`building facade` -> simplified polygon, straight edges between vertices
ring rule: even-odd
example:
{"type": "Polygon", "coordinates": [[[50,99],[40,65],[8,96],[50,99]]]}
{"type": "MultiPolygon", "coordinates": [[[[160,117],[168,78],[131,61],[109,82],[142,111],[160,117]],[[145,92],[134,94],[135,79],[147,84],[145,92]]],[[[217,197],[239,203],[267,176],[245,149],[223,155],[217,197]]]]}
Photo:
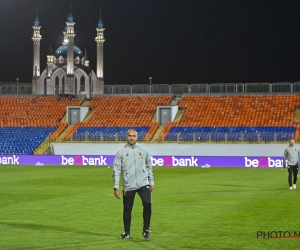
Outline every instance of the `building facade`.
{"type": "Polygon", "coordinates": [[[34,23],[32,41],[33,39],[33,67],[32,90],[32,94],[55,95],[71,95],[75,96],[80,95],[86,95],[87,98],[91,98],[95,95],[104,94],[103,53],[103,46],[105,41],[104,36],[104,28],[102,20],[101,10],[99,14],[99,20],[96,29],[96,36],[97,56],[96,73],[91,69],[86,51],[83,54],[82,50],[75,45],[75,25],[71,5],[65,28],[63,32],[64,38],[62,45],[53,52],[52,48],[50,47],[47,57],[47,67],[43,70],[40,69],[40,43],[42,39],[40,32],[41,28],[37,11],[34,23]]]}

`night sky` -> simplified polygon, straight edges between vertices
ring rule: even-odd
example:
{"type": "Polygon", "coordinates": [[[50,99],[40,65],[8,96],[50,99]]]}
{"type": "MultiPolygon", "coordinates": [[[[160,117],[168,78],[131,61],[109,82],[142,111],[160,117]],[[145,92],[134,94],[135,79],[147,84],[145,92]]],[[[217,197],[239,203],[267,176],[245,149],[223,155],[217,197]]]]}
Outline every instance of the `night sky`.
{"type": "MultiPolygon", "coordinates": [[[[152,84],[193,83],[232,82],[286,82],[300,81],[300,1],[279,0],[222,0],[71,0],[75,26],[75,43],[82,51],[87,50],[91,68],[96,72],[96,28],[101,7],[105,30],[104,57],[104,76],[105,84],[149,84],[149,76],[153,76],[152,84]]],[[[33,57],[32,28],[37,6],[41,30],[41,69],[45,69],[48,50],[51,44],[54,51],[63,43],[63,32],[70,3],[70,0],[0,0],[0,82],[15,82],[16,77],[22,82],[31,82],[33,57]]]]}

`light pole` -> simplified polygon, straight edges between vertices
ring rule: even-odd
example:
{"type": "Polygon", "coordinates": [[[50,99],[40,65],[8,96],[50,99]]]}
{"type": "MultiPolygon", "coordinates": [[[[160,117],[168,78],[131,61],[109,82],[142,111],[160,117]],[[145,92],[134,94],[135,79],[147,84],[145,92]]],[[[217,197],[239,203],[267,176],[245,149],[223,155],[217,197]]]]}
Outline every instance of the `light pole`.
{"type": "Polygon", "coordinates": [[[150,95],[152,91],[151,92],[152,84],[152,76],[149,77],[150,89],[150,95]]]}
{"type": "Polygon", "coordinates": [[[18,94],[18,86],[19,78],[16,78],[17,84],[17,96],[18,94]]]}

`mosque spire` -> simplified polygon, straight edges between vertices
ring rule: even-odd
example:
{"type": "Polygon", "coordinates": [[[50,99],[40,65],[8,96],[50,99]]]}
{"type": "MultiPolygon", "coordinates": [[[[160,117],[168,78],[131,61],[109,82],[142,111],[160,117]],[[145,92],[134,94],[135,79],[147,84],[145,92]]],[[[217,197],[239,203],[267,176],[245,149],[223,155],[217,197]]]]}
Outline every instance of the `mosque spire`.
{"type": "Polygon", "coordinates": [[[73,17],[72,9],[71,0],[70,2],[70,9],[68,18],[68,22],[71,23],[72,23],[74,18],[73,17]]]}
{"type": "Polygon", "coordinates": [[[99,28],[103,28],[104,25],[103,24],[101,12],[101,8],[99,14],[98,27],[99,28]]]}
{"type": "Polygon", "coordinates": [[[38,7],[36,7],[36,16],[34,22],[34,26],[39,26],[38,12],[38,7]]]}

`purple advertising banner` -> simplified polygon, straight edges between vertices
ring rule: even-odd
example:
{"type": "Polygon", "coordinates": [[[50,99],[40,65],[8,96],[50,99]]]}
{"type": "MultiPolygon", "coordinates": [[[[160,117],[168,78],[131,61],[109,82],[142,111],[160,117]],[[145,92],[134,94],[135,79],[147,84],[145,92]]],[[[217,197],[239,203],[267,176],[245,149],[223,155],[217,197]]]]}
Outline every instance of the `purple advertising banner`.
{"type": "MultiPolygon", "coordinates": [[[[210,167],[241,167],[278,168],[283,167],[283,157],[257,157],[225,156],[151,156],[152,166],[164,166],[168,167],[172,166],[193,167],[209,168],[210,167]]],[[[73,166],[112,166],[114,161],[114,156],[110,155],[39,155],[0,155],[0,165],[30,165],[43,166],[50,165],[73,166]]]]}

